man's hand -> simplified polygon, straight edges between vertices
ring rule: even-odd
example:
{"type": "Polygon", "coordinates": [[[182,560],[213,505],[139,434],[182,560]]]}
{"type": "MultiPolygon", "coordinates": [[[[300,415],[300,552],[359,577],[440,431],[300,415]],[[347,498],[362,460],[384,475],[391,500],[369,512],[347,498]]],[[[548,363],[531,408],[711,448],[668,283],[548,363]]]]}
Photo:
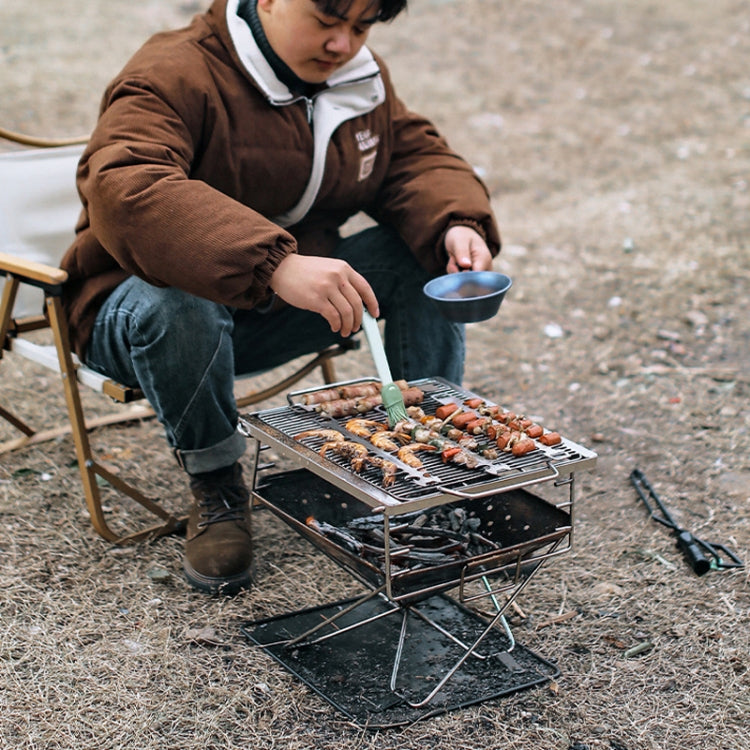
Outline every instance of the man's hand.
{"type": "Polygon", "coordinates": [[[279,297],[292,306],[318,313],[324,317],[334,332],[346,337],[360,329],[363,306],[377,319],[379,312],[378,302],[368,282],[347,263],[339,259],[295,254],[289,254],[278,266],[270,279],[270,287],[279,297]]]}
{"type": "Polygon", "coordinates": [[[457,225],[450,228],[445,235],[445,245],[448,256],[446,270],[450,273],[466,270],[483,271],[492,269],[492,257],[489,249],[485,241],[475,230],[467,226],[457,225]]]}

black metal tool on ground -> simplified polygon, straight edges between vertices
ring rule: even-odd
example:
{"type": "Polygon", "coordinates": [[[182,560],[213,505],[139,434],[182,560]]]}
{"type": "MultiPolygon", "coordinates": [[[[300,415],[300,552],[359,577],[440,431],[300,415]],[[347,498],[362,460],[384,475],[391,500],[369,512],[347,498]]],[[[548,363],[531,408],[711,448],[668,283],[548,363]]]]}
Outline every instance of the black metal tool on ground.
{"type": "Polygon", "coordinates": [[[716,543],[710,543],[695,536],[689,531],[678,526],[642,472],[636,468],[630,473],[630,479],[653,520],[670,528],[677,537],[676,543],[695,573],[700,577],[712,569],[726,569],[744,567],[744,562],[723,545],[716,543]],[[655,504],[661,515],[657,514],[651,501],[655,504]]]}

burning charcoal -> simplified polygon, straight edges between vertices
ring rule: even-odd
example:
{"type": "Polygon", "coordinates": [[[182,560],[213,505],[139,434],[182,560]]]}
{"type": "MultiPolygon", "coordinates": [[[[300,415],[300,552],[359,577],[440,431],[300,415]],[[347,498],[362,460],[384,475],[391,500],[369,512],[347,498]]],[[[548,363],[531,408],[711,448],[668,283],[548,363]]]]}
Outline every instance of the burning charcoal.
{"type": "MultiPolygon", "coordinates": [[[[385,548],[385,535],[380,529],[368,529],[362,536],[364,545],[371,549],[376,549],[383,553],[385,548]]],[[[394,550],[399,548],[401,546],[392,535],[389,535],[389,545],[392,555],[394,550]]]]}
{"type": "Polygon", "coordinates": [[[322,535],[335,541],[347,549],[358,554],[362,553],[362,543],[344,530],[340,529],[325,522],[319,521],[311,516],[306,519],[306,525],[322,535]]]}
{"type": "Polygon", "coordinates": [[[454,531],[459,531],[461,528],[466,518],[466,511],[462,508],[454,508],[449,514],[449,520],[451,527],[454,531]]]}
{"type": "Polygon", "coordinates": [[[401,560],[406,559],[410,561],[432,565],[440,565],[454,562],[457,558],[457,556],[436,552],[418,551],[412,550],[408,555],[403,558],[400,558],[401,560]]]}
{"type": "MultiPolygon", "coordinates": [[[[360,555],[364,558],[375,559],[379,561],[383,560],[385,556],[385,548],[381,545],[374,545],[362,543],[360,555]]],[[[391,541],[390,550],[390,556],[392,559],[408,554],[412,549],[407,546],[401,546],[391,541]]]]}
{"type": "Polygon", "coordinates": [[[359,530],[365,532],[365,538],[374,542],[384,545],[385,541],[385,534],[381,529],[377,528],[369,528],[365,530],[361,529],[359,530]]]}
{"type": "Polygon", "coordinates": [[[473,531],[470,535],[471,540],[476,550],[472,555],[479,554],[483,554],[489,551],[501,549],[500,545],[473,531]]]}
{"type": "Polygon", "coordinates": [[[347,529],[366,531],[364,530],[379,529],[383,527],[383,518],[380,514],[373,516],[368,516],[352,519],[346,522],[347,529]]]}
{"type": "Polygon", "coordinates": [[[412,534],[410,541],[416,544],[418,539],[429,540],[440,540],[441,543],[446,538],[458,541],[467,541],[467,535],[460,532],[447,529],[431,527],[421,527],[408,526],[403,529],[403,532],[412,534]]]}
{"type": "MultiPolygon", "coordinates": [[[[378,513],[351,519],[347,522],[346,527],[352,529],[383,528],[384,522],[384,516],[378,513]]],[[[424,515],[422,511],[412,511],[414,512],[402,514],[396,517],[398,523],[410,521],[424,515]]]]}
{"type": "MultiPolygon", "coordinates": [[[[391,574],[401,571],[412,571],[446,564],[487,554],[502,549],[501,544],[482,535],[479,531],[483,522],[473,511],[469,512],[463,507],[440,506],[429,510],[397,515],[390,520],[388,537],[390,548],[391,574]]],[[[320,524],[324,534],[343,546],[382,568],[385,556],[385,519],[381,513],[348,520],[344,529],[320,524]]]]}
{"type": "Polygon", "coordinates": [[[466,519],[465,524],[466,530],[476,532],[481,525],[481,519],[475,517],[466,519]]]}

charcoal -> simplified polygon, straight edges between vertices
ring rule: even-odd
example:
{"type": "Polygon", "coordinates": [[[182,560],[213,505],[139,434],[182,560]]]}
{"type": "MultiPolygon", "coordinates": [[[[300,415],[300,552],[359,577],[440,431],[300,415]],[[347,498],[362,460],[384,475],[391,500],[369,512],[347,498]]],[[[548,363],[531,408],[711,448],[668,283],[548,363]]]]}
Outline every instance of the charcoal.
{"type": "MultiPolygon", "coordinates": [[[[413,570],[452,563],[458,560],[469,559],[501,549],[501,545],[480,534],[481,519],[461,508],[442,506],[431,510],[400,515],[391,520],[388,537],[392,573],[398,570],[413,570]]],[[[384,518],[380,513],[349,520],[344,529],[326,524],[318,524],[318,529],[330,539],[382,568],[385,556],[385,539],[384,518]]]]}

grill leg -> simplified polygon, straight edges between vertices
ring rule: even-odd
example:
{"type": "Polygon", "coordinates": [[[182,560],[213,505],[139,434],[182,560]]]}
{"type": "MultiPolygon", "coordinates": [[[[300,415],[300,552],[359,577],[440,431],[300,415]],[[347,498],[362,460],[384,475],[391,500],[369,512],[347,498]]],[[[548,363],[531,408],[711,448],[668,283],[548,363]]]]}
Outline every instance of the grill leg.
{"type": "MultiPolygon", "coordinates": [[[[486,576],[482,576],[481,579],[485,588],[490,595],[490,598],[497,612],[503,611],[495,595],[492,590],[492,586],[486,576]]],[[[510,652],[515,648],[516,642],[507,620],[503,614],[500,621],[510,643],[510,647],[506,651],[510,652]]]]}
{"type": "MultiPolygon", "coordinates": [[[[395,683],[398,670],[398,664],[394,664],[394,672],[391,679],[391,690],[403,700],[408,705],[413,708],[421,708],[427,705],[460,668],[470,656],[476,656],[476,649],[498,623],[502,623],[507,634],[509,630],[504,614],[513,602],[534,576],[541,567],[541,563],[525,580],[516,586],[513,592],[508,598],[504,605],[500,607],[496,604],[497,612],[484,630],[473,643],[448,671],[444,675],[435,687],[423,700],[415,702],[409,700],[395,689],[395,683]]],[[[397,651],[397,662],[400,662],[401,652],[405,638],[406,614],[402,623],[402,630],[397,651]]],[[[516,644],[511,634],[511,644],[516,644]]]]}
{"type": "MultiPolygon", "coordinates": [[[[436,686],[423,700],[415,702],[409,700],[398,692],[395,687],[395,683],[398,669],[398,664],[394,663],[394,672],[391,679],[391,688],[392,692],[400,697],[408,705],[413,708],[421,708],[427,705],[460,668],[470,656],[475,656],[475,650],[491,631],[503,616],[503,612],[499,612],[475,641],[458,660],[451,669],[447,671],[436,686]]],[[[402,626],[402,631],[397,652],[397,661],[400,661],[401,649],[405,635],[406,619],[408,612],[405,611],[402,626]]]]}
{"type": "Polygon", "coordinates": [[[349,606],[332,616],[322,621],[314,627],[291,639],[263,644],[264,648],[281,645],[288,646],[310,646],[335,637],[399,611],[399,607],[394,606],[394,608],[354,623],[344,628],[337,628],[333,632],[308,641],[306,639],[324,627],[331,625],[338,619],[359,607],[366,602],[382,593],[385,588],[385,583],[377,589],[368,593],[349,606]]]}

